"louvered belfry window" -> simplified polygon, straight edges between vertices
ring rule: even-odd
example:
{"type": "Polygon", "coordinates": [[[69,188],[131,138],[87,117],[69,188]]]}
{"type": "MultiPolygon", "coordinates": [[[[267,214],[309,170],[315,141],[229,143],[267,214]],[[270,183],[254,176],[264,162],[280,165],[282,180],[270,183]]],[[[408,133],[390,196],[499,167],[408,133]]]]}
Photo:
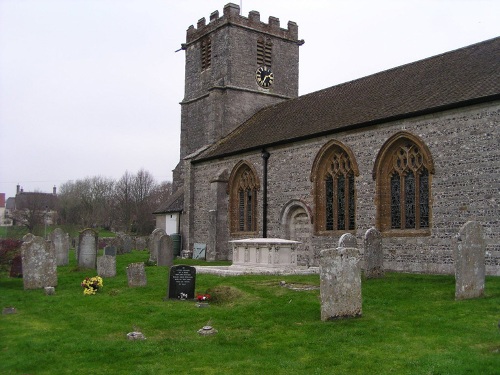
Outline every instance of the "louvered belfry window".
{"type": "Polygon", "coordinates": [[[265,40],[264,38],[259,38],[257,42],[257,65],[260,66],[264,66],[271,67],[272,61],[272,43],[269,39],[265,40]]]}
{"type": "Polygon", "coordinates": [[[201,69],[204,70],[208,69],[211,65],[211,41],[208,37],[201,42],[201,69]]]}

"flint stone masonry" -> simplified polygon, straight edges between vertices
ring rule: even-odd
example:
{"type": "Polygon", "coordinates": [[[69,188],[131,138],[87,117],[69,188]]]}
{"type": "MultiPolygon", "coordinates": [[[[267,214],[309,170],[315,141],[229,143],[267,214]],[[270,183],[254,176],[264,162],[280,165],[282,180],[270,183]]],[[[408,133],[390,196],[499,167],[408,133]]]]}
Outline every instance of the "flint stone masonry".
{"type": "Polygon", "coordinates": [[[128,287],[141,287],[147,285],[147,281],[144,262],[138,263],[131,263],[127,268],[128,287]]]}
{"type": "Polygon", "coordinates": [[[57,286],[57,267],[55,250],[43,237],[32,236],[28,237],[29,241],[23,243],[21,247],[21,251],[23,270],[23,281],[25,290],[32,289],[37,289],[52,286],[57,286]]]}
{"type": "Polygon", "coordinates": [[[104,255],[97,258],[97,275],[103,278],[108,277],[115,277],[116,275],[116,257],[114,256],[108,255],[104,255]]]}
{"type": "MultiPolygon", "coordinates": [[[[500,101],[491,103],[472,105],[464,108],[447,110],[432,115],[394,121],[367,128],[362,131],[339,131],[334,134],[295,142],[289,145],[271,147],[267,149],[271,154],[268,173],[268,217],[273,219],[268,221],[268,237],[287,238],[287,228],[280,221],[284,209],[291,200],[298,199],[311,211],[310,217],[314,219],[314,199],[310,177],[312,166],[319,150],[330,140],[335,139],[350,148],[355,156],[361,175],[355,179],[356,203],[356,227],[355,234],[360,244],[367,229],[376,226],[375,181],[372,177],[375,157],[389,138],[402,130],[418,135],[424,144],[428,146],[433,158],[436,172],[432,177],[432,227],[429,235],[401,237],[388,235],[382,238],[385,271],[445,274],[455,274],[452,238],[474,214],[484,226],[486,249],[486,274],[500,276],[500,207],[498,170],[500,161],[497,156],[500,113],[500,101]],[[478,164],[479,155],[483,163],[478,164]],[[293,166],[293,170],[282,166],[293,166]]],[[[212,200],[218,199],[212,191],[210,184],[191,183],[183,187],[187,192],[185,201],[189,202],[187,194],[196,197],[194,204],[188,208],[192,211],[191,219],[183,214],[183,226],[190,229],[183,232],[184,249],[192,248],[192,244],[198,242],[206,243],[210,237],[212,200]]],[[[225,169],[229,175],[237,163],[243,159],[255,167],[259,180],[263,180],[261,150],[194,164],[185,169],[187,181],[211,181],[225,169]]],[[[311,220],[309,236],[314,255],[310,260],[312,266],[318,266],[320,250],[334,247],[339,238],[339,233],[315,235],[313,219],[311,220]]],[[[217,243],[217,252],[228,255],[227,259],[231,261],[231,247],[229,241],[217,243]]],[[[257,228],[262,228],[261,198],[258,196],[257,228]]],[[[236,234],[228,233],[229,240],[240,239],[236,234]]]]}
{"type": "Polygon", "coordinates": [[[376,278],[383,277],[384,273],[382,241],[382,237],[380,232],[374,228],[370,228],[366,233],[364,239],[364,249],[365,271],[365,276],[368,278],[376,278]]]}
{"type": "Polygon", "coordinates": [[[90,229],[86,229],[81,231],[79,235],[78,254],[78,266],[82,268],[96,269],[97,252],[98,240],[98,234],[94,230],[90,229]]]}
{"type": "Polygon", "coordinates": [[[50,234],[50,239],[55,249],[56,257],[58,266],[63,266],[69,264],[69,246],[70,248],[69,234],[65,233],[61,228],[57,228],[50,234]]]}
{"type": "Polygon", "coordinates": [[[455,297],[457,300],[462,299],[467,299],[480,297],[484,294],[485,280],[485,244],[483,227],[477,221],[468,221],[461,229],[455,241],[455,274],[456,284],[455,297]]]}
{"type": "Polygon", "coordinates": [[[158,258],[158,254],[160,245],[160,238],[166,234],[165,230],[158,228],[156,228],[152,233],[150,236],[150,241],[149,247],[150,245],[150,258],[149,260],[153,262],[157,262],[158,258]]]}
{"type": "Polygon", "coordinates": [[[157,266],[167,266],[171,267],[174,263],[174,256],[173,241],[169,235],[164,235],[160,237],[159,245],[159,249],[157,261],[157,266]]]}
{"type": "MultiPolygon", "coordinates": [[[[361,278],[360,255],[358,248],[346,247],[339,247],[335,249],[326,249],[321,251],[320,256],[320,286],[321,308],[321,317],[322,321],[361,316],[362,312],[361,278]]],[[[352,244],[355,238],[344,238],[342,244],[352,244]]],[[[346,234],[346,236],[355,237],[350,234],[346,234]]]]}

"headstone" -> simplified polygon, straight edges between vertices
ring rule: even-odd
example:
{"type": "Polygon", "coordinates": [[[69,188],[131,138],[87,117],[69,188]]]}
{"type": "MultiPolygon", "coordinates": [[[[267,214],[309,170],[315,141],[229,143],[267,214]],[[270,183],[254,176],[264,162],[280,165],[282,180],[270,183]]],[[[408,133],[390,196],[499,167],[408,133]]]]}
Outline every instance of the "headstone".
{"type": "Polygon", "coordinates": [[[196,269],[195,267],[185,265],[171,266],[169,278],[168,294],[168,298],[173,299],[190,300],[194,299],[195,295],[196,269]]]}
{"type": "Polygon", "coordinates": [[[128,287],[138,287],[147,285],[147,281],[144,262],[138,263],[132,263],[128,265],[127,269],[128,287]]]}
{"type": "Polygon", "coordinates": [[[123,243],[123,253],[131,253],[132,249],[132,239],[129,235],[123,234],[125,235],[121,235],[121,236],[123,243]]]}
{"type": "Polygon", "coordinates": [[[60,228],[56,228],[50,235],[50,239],[55,249],[57,264],[59,266],[64,266],[69,264],[69,235],[60,228]]]}
{"type": "Polygon", "coordinates": [[[30,242],[35,236],[32,234],[31,233],[27,233],[27,234],[23,236],[22,241],[25,242],[30,242]]]}
{"type": "Polygon", "coordinates": [[[19,278],[23,276],[22,262],[22,258],[21,255],[16,255],[12,260],[12,262],[9,276],[19,278]]]}
{"type": "Polygon", "coordinates": [[[157,262],[160,243],[160,238],[164,235],[166,234],[165,230],[158,228],[156,228],[152,233],[150,239],[150,245],[149,243],[150,249],[150,259],[148,259],[152,262],[157,262]]]}
{"type": "Polygon", "coordinates": [[[57,274],[56,255],[54,250],[44,238],[35,236],[32,236],[30,241],[23,242],[21,249],[24,290],[43,288],[49,286],[57,286],[57,274]]]}
{"type": "Polygon", "coordinates": [[[116,253],[120,255],[124,254],[124,243],[123,238],[119,233],[112,241],[112,246],[115,247],[116,251],[116,253]]]}
{"type": "Polygon", "coordinates": [[[104,255],[111,256],[115,257],[116,255],[116,248],[113,246],[112,246],[109,245],[104,247],[104,255]]]}
{"type": "Polygon", "coordinates": [[[193,259],[206,259],[206,251],[207,245],[203,243],[194,243],[193,248],[193,259]]]}
{"type": "Polygon", "coordinates": [[[103,278],[108,277],[115,277],[116,275],[116,257],[114,256],[108,255],[104,255],[97,258],[97,275],[103,278]]]}
{"type": "Polygon", "coordinates": [[[379,278],[384,276],[384,268],[383,261],[384,261],[382,245],[382,237],[380,232],[374,228],[370,228],[365,234],[364,241],[365,272],[366,278],[379,278]]]}
{"type": "Polygon", "coordinates": [[[339,247],[336,249],[330,249],[322,250],[320,254],[320,286],[321,308],[321,318],[323,321],[335,319],[361,316],[362,312],[361,278],[360,255],[359,250],[354,247],[340,247],[341,244],[353,244],[352,238],[344,238],[344,240],[339,242],[339,247]]]}
{"type": "Polygon", "coordinates": [[[78,254],[78,266],[83,268],[96,269],[97,249],[98,239],[98,235],[94,230],[90,229],[86,229],[81,231],[79,235],[78,254]]]}
{"type": "Polygon", "coordinates": [[[484,292],[485,282],[485,255],[486,245],[481,224],[475,221],[468,221],[460,230],[455,242],[455,247],[454,251],[455,259],[455,274],[456,282],[455,299],[468,299],[482,296],[484,292]]]}
{"type": "Polygon", "coordinates": [[[342,235],[339,240],[339,248],[357,248],[357,240],[355,236],[349,233],[346,233],[342,235]]]}
{"type": "Polygon", "coordinates": [[[147,239],[144,237],[136,237],[135,240],[135,249],[138,250],[145,250],[147,247],[147,239]]]}
{"type": "Polygon", "coordinates": [[[157,262],[157,266],[169,266],[169,267],[173,266],[174,255],[173,242],[169,235],[163,235],[160,239],[160,244],[158,254],[157,262]]]}

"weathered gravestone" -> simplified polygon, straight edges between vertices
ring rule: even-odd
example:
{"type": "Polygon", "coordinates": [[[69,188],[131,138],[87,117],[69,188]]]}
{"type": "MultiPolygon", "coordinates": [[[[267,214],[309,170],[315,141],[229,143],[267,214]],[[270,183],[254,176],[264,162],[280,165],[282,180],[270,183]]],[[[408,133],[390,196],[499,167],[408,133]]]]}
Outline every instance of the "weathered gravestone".
{"type": "Polygon", "coordinates": [[[350,234],[345,234],[340,238],[338,249],[326,249],[321,251],[320,256],[320,285],[321,307],[321,317],[322,321],[343,318],[361,316],[362,312],[361,279],[360,254],[356,247],[341,247],[346,245],[355,246],[356,242],[356,238],[350,234]]]}
{"type": "Polygon", "coordinates": [[[455,299],[468,299],[482,296],[484,292],[485,282],[485,254],[486,246],[483,231],[481,224],[475,221],[468,221],[460,230],[458,235],[455,239],[455,247],[454,251],[455,259],[455,274],[456,282],[455,299]]]}
{"type": "Polygon", "coordinates": [[[69,235],[60,228],[57,228],[51,233],[50,238],[51,242],[55,249],[57,264],[59,266],[69,265],[69,235]]]}
{"type": "Polygon", "coordinates": [[[35,236],[26,238],[30,240],[22,243],[21,249],[24,289],[37,289],[52,286],[57,286],[57,272],[56,255],[54,249],[44,238],[35,236]]]}
{"type": "Polygon", "coordinates": [[[183,300],[194,299],[195,295],[196,269],[195,267],[184,265],[178,265],[170,268],[169,282],[168,291],[168,298],[173,299],[179,299],[183,300]]]}
{"type": "Polygon", "coordinates": [[[132,249],[132,238],[128,235],[124,234],[126,235],[122,235],[123,245],[123,253],[131,253],[132,249]]]}
{"type": "Polygon", "coordinates": [[[112,245],[116,250],[116,254],[120,255],[124,254],[124,243],[123,238],[119,233],[112,241],[112,245]]]}
{"type": "Polygon", "coordinates": [[[156,228],[152,233],[150,237],[149,245],[150,249],[150,259],[148,259],[152,262],[157,262],[158,258],[158,254],[160,245],[160,239],[163,235],[167,235],[166,234],[165,230],[158,228],[156,228]]]}
{"type": "Polygon", "coordinates": [[[138,250],[145,250],[147,247],[147,239],[144,237],[136,237],[135,240],[135,249],[138,250]]]}
{"type": "Polygon", "coordinates": [[[138,263],[132,263],[128,265],[127,269],[128,287],[139,287],[147,285],[147,281],[144,262],[138,263]]]}
{"type": "Polygon", "coordinates": [[[98,242],[98,235],[94,230],[90,229],[86,229],[81,231],[79,235],[78,254],[78,266],[82,268],[96,269],[97,250],[98,242]]]}
{"type": "Polygon", "coordinates": [[[116,255],[116,248],[113,246],[105,246],[104,249],[104,255],[111,256],[115,257],[116,255]]]}
{"type": "Polygon", "coordinates": [[[382,237],[380,232],[374,228],[370,228],[365,234],[364,241],[365,272],[366,278],[379,278],[384,276],[384,271],[383,260],[382,237]]]}
{"type": "Polygon", "coordinates": [[[104,255],[97,258],[97,272],[98,276],[103,277],[115,277],[116,275],[116,257],[114,256],[108,255],[104,255]]]}
{"type": "Polygon", "coordinates": [[[173,241],[169,235],[163,235],[160,239],[160,243],[158,255],[157,266],[173,266],[174,254],[173,241]]]}

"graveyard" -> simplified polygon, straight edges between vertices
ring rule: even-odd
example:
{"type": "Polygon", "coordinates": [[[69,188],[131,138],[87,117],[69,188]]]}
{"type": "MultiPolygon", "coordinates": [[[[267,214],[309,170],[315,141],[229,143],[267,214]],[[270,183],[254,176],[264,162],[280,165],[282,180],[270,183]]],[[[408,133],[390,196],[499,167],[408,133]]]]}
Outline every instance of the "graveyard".
{"type": "MultiPolygon", "coordinates": [[[[57,266],[57,283],[52,294],[47,294],[43,288],[23,289],[23,279],[0,274],[0,330],[1,374],[308,374],[496,374],[500,368],[500,277],[486,277],[484,295],[479,298],[459,300],[455,299],[455,277],[451,275],[430,275],[387,273],[382,277],[370,279],[362,276],[362,314],[357,317],[325,321],[321,320],[320,275],[260,275],[226,276],[198,273],[194,281],[195,295],[209,295],[210,299],[201,309],[194,298],[169,298],[169,266],[151,265],[149,251],[136,250],[116,256],[116,276],[103,277],[103,286],[93,295],[84,295],[81,284],[83,279],[97,276],[96,270],[79,267],[71,249],[68,265],[57,266]],[[142,264],[139,271],[144,273],[143,283],[130,285],[128,274],[132,264],[142,264]]],[[[189,259],[175,259],[174,265],[228,266],[230,262],[207,262],[189,259]]],[[[97,256],[105,255],[101,248],[97,256]]]]}

